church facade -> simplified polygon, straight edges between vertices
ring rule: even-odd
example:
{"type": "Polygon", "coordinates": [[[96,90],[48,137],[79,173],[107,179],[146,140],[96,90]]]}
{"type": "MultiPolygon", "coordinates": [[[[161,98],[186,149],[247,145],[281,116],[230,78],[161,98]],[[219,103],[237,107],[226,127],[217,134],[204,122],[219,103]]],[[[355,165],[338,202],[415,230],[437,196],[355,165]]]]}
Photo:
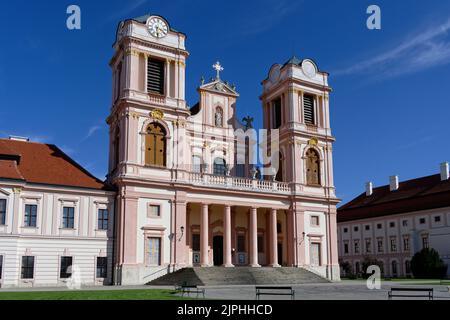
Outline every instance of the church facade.
{"type": "Polygon", "coordinates": [[[147,15],[124,21],[119,25],[111,65],[113,76],[112,106],[107,122],[110,129],[110,154],[107,181],[116,188],[114,282],[123,285],[144,283],[184,267],[288,266],[305,268],[333,280],[339,280],[339,272],[336,229],[336,198],[333,180],[332,147],[334,140],[330,127],[328,74],[319,70],[313,60],[293,58],[283,64],[274,64],[263,81],[261,98],[264,128],[269,138],[270,163],[258,166],[251,151],[261,149],[250,139],[256,135],[249,117],[242,124],[236,113],[239,95],[235,87],[220,78],[221,67],[219,63],[214,64],[216,75],[209,81],[202,80],[198,88],[199,102],[190,108],[185,101],[185,70],[189,54],[185,46],[186,35],[171,28],[163,17],[147,15]]]}

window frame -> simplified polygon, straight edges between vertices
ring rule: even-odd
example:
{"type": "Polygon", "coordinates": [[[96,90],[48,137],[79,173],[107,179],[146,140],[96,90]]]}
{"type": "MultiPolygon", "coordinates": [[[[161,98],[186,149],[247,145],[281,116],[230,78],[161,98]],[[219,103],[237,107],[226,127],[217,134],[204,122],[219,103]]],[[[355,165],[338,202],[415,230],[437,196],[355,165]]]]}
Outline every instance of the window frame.
{"type": "Polygon", "coordinates": [[[105,231],[109,230],[109,209],[107,208],[98,208],[97,211],[97,230],[100,230],[105,231]],[[102,212],[101,218],[100,216],[100,212],[102,212]],[[106,220],[105,217],[105,211],[106,213],[106,220]],[[106,229],[105,226],[105,221],[106,223],[106,229]],[[102,223],[100,227],[100,222],[102,223]]]}
{"type": "Polygon", "coordinates": [[[73,269],[69,274],[67,271],[68,268],[73,266],[73,260],[74,262],[73,256],[60,256],[59,263],[59,270],[58,277],[63,280],[71,278],[73,271],[73,269]],[[63,261],[67,261],[65,260],[70,260],[70,264],[68,265],[63,264],[63,261]],[[63,271],[63,266],[66,268],[63,271]]]}
{"type": "Polygon", "coordinates": [[[146,60],[146,80],[145,78],[146,84],[146,92],[149,94],[164,96],[166,95],[166,78],[167,66],[165,61],[161,58],[153,56],[149,56],[146,60]],[[159,88],[158,92],[150,89],[149,75],[150,61],[152,61],[156,63],[159,63],[162,67],[160,71],[162,71],[161,74],[161,78],[162,88],[159,88]]]}
{"type": "Polygon", "coordinates": [[[227,164],[226,160],[222,157],[215,157],[213,163],[213,175],[220,176],[226,176],[227,174],[227,164]],[[224,162],[220,163],[216,163],[217,160],[221,160],[224,162]],[[220,173],[219,171],[220,168],[220,173]]]}
{"type": "Polygon", "coordinates": [[[61,217],[61,228],[64,229],[75,229],[75,215],[76,215],[74,206],[63,206],[62,211],[63,211],[61,217]],[[66,209],[69,211],[67,212],[69,212],[67,217],[65,217],[66,209]],[[72,211],[73,215],[74,216],[70,217],[70,211],[72,211]],[[69,223],[69,225],[65,225],[65,223],[69,223]],[[71,225],[70,227],[70,223],[71,221],[71,225]]]}
{"type": "Polygon", "coordinates": [[[146,259],[146,265],[149,266],[162,266],[163,264],[163,256],[162,252],[163,248],[163,237],[159,235],[156,235],[150,234],[145,237],[146,243],[146,249],[145,247],[146,253],[145,251],[146,256],[145,261],[146,259]],[[158,255],[158,263],[156,264],[151,261],[150,256],[150,240],[153,239],[158,239],[159,246],[158,255]]]}
{"type": "Polygon", "coordinates": [[[162,217],[162,208],[161,204],[152,203],[148,203],[147,206],[147,218],[154,219],[161,219],[162,217]],[[158,215],[156,215],[152,214],[152,208],[158,208],[158,215]]]}
{"type": "Polygon", "coordinates": [[[143,135],[144,137],[143,141],[144,147],[143,162],[144,166],[150,167],[165,168],[167,167],[168,159],[168,149],[169,133],[168,128],[160,122],[155,120],[150,122],[151,123],[146,124],[143,135]],[[157,140],[158,136],[161,140],[163,149],[162,154],[162,164],[157,164],[158,155],[156,146],[158,142],[157,140]],[[160,128],[161,133],[153,131],[151,130],[156,130],[156,128],[160,128]],[[149,151],[150,146],[153,146],[154,150],[149,151]]]}
{"type": "Polygon", "coordinates": [[[320,216],[318,215],[311,215],[310,219],[310,223],[311,227],[320,227],[320,216]],[[316,221],[316,222],[314,221],[315,219],[316,221]]]}
{"type": "Polygon", "coordinates": [[[20,280],[34,280],[35,274],[36,257],[32,255],[23,255],[24,256],[21,256],[20,280]],[[32,257],[33,264],[32,262],[32,266],[24,266],[24,258],[27,258],[27,263],[30,257],[31,259],[32,257]],[[32,276],[30,277],[24,277],[24,268],[28,269],[27,270],[31,269],[31,272],[32,276]]]}
{"type": "Polygon", "coordinates": [[[24,208],[23,226],[27,228],[37,228],[38,222],[37,224],[38,216],[38,205],[33,203],[25,203],[24,208]],[[35,208],[35,209],[34,215],[32,211],[31,213],[27,212],[27,208],[35,208]],[[30,224],[30,220],[33,221],[33,214],[34,216],[34,225],[32,225],[30,224]]]}
{"type": "MultiPolygon", "coordinates": [[[[4,212],[0,211],[0,226],[6,226],[6,222],[7,208],[8,203],[7,199],[3,198],[0,198],[0,203],[4,202],[4,212]]],[[[1,205],[0,207],[1,209],[1,205]]]]}
{"type": "Polygon", "coordinates": [[[4,259],[4,255],[2,254],[0,254],[0,284],[3,278],[4,260],[6,259],[4,259]]]}
{"type": "Polygon", "coordinates": [[[303,107],[303,121],[305,125],[310,126],[317,126],[317,121],[316,102],[316,95],[309,93],[303,93],[302,99],[303,107]],[[306,110],[305,97],[311,98],[311,109],[312,121],[311,123],[307,122],[306,117],[306,110]]]}
{"type": "Polygon", "coordinates": [[[108,277],[108,257],[106,256],[98,256],[96,257],[95,272],[95,278],[98,279],[107,279],[108,277]],[[105,261],[105,265],[102,267],[105,269],[101,269],[102,272],[99,277],[99,259],[101,259],[105,261]],[[105,276],[102,276],[103,275],[105,276]]]}

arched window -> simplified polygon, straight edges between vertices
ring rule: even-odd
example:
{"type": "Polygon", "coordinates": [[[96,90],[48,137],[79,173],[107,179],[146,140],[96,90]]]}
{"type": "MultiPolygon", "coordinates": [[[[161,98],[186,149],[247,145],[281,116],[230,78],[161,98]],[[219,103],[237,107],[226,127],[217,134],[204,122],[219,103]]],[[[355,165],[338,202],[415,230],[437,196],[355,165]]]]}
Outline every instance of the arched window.
{"type": "Polygon", "coordinates": [[[397,261],[393,260],[391,264],[392,264],[392,275],[390,276],[397,276],[397,261]]]}
{"type": "Polygon", "coordinates": [[[411,264],[409,260],[405,261],[405,272],[406,274],[410,274],[411,272],[411,264]]]}
{"type": "Polygon", "coordinates": [[[306,153],[306,172],[307,184],[310,185],[320,185],[320,159],[319,155],[317,151],[311,148],[306,153]]]}
{"type": "Polygon", "coordinates": [[[221,107],[216,107],[215,114],[215,126],[218,127],[223,127],[223,111],[221,107]]]}
{"type": "Polygon", "coordinates": [[[145,164],[147,165],[166,166],[166,131],[163,126],[157,123],[151,123],[147,128],[146,136],[145,141],[145,164]]]}
{"type": "Polygon", "coordinates": [[[198,173],[202,172],[201,171],[201,158],[200,156],[194,155],[192,158],[192,171],[198,173]]]}
{"type": "Polygon", "coordinates": [[[213,174],[216,175],[226,175],[226,163],[224,159],[222,158],[216,158],[214,161],[213,170],[213,174]]]}

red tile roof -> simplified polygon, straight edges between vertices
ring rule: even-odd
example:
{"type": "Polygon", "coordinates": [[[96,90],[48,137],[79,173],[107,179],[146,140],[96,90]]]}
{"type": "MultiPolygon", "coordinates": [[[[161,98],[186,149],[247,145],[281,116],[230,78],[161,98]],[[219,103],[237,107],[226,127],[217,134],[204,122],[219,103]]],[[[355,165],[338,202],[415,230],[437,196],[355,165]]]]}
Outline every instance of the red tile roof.
{"type": "Polygon", "coordinates": [[[440,174],[410,180],[399,183],[399,188],[395,191],[390,191],[389,185],[384,186],[373,189],[373,194],[368,196],[364,193],[339,208],[337,218],[338,222],[342,222],[384,216],[415,211],[445,207],[450,206],[450,180],[441,181],[440,174]]]}
{"type": "Polygon", "coordinates": [[[96,189],[107,189],[104,183],[95,177],[68,156],[55,145],[4,139],[0,139],[0,179],[7,179],[24,180],[29,183],[56,185],[96,189]]]}

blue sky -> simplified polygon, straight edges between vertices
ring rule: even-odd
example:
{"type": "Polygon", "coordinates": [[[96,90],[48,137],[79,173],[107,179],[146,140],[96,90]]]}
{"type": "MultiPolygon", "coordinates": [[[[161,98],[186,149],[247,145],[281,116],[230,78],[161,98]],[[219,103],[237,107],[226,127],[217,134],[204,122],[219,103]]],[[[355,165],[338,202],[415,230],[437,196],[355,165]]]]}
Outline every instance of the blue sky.
{"type": "Polygon", "coordinates": [[[293,1],[279,0],[241,1],[149,1],[141,0],[81,1],[17,1],[3,5],[0,14],[0,33],[3,45],[0,51],[0,136],[17,135],[27,136],[36,141],[56,144],[100,179],[106,174],[108,151],[108,129],[105,122],[111,103],[111,72],[108,65],[117,24],[122,19],[155,12],[166,17],[174,28],[187,34],[187,48],[191,54],[188,60],[186,88],[188,104],[192,105],[197,102],[196,88],[202,75],[208,78],[214,75],[211,65],[218,59],[225,69],[221,77],[235,84],[241,96],[238,102],[238,113],[240,117],[250,114],[255,117],[257,127],[261,122],[260,83],[273,63],[283,63],[292,55],[313,58],[322,70],[330,72],[330,83],[334,90],[331,97],[332,128],[337,141],[334,147],[334,171],[338,196],[347,201],[364,190],[364,183],[371,179],[376,185],[387,184],[389,175],[399,174],[401,180],[437,173],[441,162],[450,160],[449,136],[450,130],[450,3],[444,0],[414,1],[369,1],[359,0],[337,1],[293,1]],[[70,32],[66,27],[66,7],[71,4],[80,5],[82,13],[82,30],[70,32]],[[380,5],[382,14],[382,30],[369,31],[366,27],[366,8],[371,4],[380,5]]]}

